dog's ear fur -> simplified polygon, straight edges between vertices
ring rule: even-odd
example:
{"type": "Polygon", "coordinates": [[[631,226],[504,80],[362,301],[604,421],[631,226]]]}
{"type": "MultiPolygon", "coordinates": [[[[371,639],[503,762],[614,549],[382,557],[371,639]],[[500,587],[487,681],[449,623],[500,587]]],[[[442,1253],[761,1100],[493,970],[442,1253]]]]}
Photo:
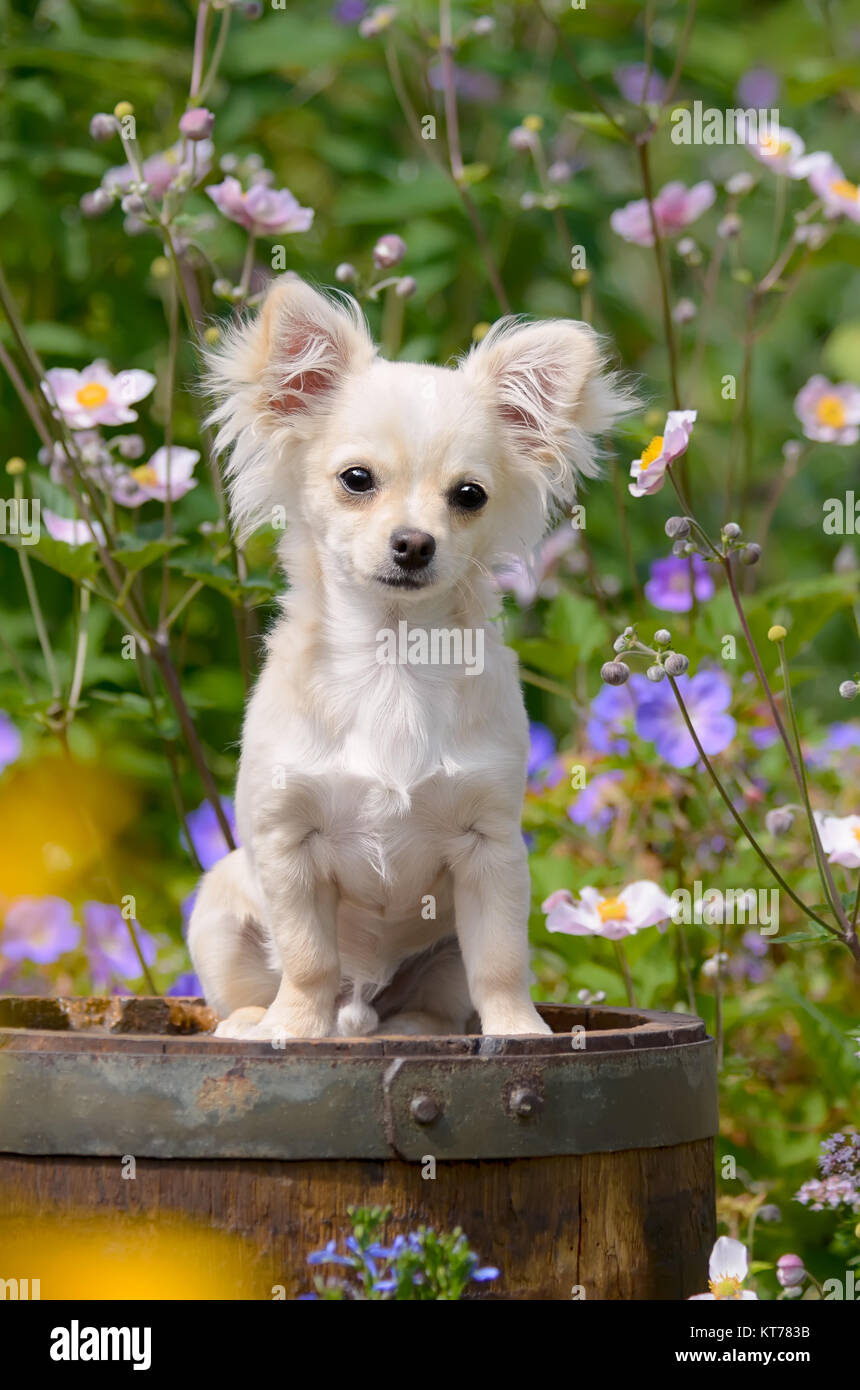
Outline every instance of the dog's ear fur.
{"type": "Polygon", "coordinates": [[[375,352],[360,306],[350,296],[326,297],[293,275],[285,275],[273,283],[257,317],[230,328],[221,343],[207,354],[207,388],[216,402],[208,422],[218,428],[215,444],[218,455],[231,451],[226,470],[230,488],[231,511],[241,537],[269,518],[273,504],[284,499],[283,476],[292,449],[311,436],[349,373],[369,367],[375,352]]]}
{"type": "Polygon", "coordinates": [[[560,319],[529,323],[510,317],[497,321],[460,367],[491,399],[515,457],[531,467],[547,508],[551,500],[561,507],[569,506],[575,495],[577,478],[600,474],[599,449],[594,438],[609,429],[615,419],[636,403],[614,374],[604,372],[605,365],[598,337],[588,324],[560,319]]]}

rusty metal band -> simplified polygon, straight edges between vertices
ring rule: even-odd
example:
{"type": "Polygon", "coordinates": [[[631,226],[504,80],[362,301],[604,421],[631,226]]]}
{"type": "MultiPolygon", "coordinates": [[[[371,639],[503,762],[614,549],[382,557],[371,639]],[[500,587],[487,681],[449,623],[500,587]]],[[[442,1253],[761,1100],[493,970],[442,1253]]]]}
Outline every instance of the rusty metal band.
{"type": "Polygon", "coordinates": [[[632,1048],[616,1052],[571,1051],[537,1056],[373,1056],[239,1055],[139,1050],[129,1037],[119,1051],[89,1052],[82,1049],[31,1051],[0,1047],[0,1153],[101,1156],[129,1154],[167,1159],[423,1159],[505,1159],[666,1147],[711,1137],[718,1131],[714,1042],[708,1038],[678,1046],[632,1048]]]}

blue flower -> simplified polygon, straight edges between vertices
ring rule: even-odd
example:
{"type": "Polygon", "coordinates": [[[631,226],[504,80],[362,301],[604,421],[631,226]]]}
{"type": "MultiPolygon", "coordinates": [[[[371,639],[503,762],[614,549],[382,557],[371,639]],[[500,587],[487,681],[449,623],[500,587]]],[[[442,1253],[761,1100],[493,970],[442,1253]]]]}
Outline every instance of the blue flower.
{"type": "MultiPolygon", "coordinates": [[[[703,671],[692,677],[683,674],[675,679],[699,741],[708,756],[722,752],[733,740],[737,727],[734,718],[725,712],[731,701],[731,687],[726,677],[719,671],[703,671]]],[[[679,769],[693,766],[698,761],[698,754],[669,683],[653,684],[646,682],[647,690],[639,696],[636,713],[636,729],[640,737],[654,744],[661,757],[672,766],[679,769]]]]}
{"type": "Polygon", "coordinates": [[[608,829],[617,813],[616,797],[611,789],[619,782],[623,780],[624,774],[618,769],[596,776],[588,782],[568,808],[568,817],[575,824],[584,826],[590,833],[595,834],[608,829]]]}
{"type": "Polygon", "coordinates": [[[530,722],[529,727],[530,742],[527,769],[529,791],[538,792],[556,786],[565,776],[564,766],[556,753],[556,740],[549,728],[540,722],[530,722]]]}
{"type": "MultiPolygon", "coordinates": [[[[204,871],[209,869],[230,851],[218,820],[213,805],[207,800],[187,815],[187,825],[193,848],[199,862],[204,871]]],[[[220,799],[224,815],[234,839],[237,843],[234,808],[231,800],[225,796],[220,799]]],[[[184,834],[180,838],[187,849],[187,841],[184,834]]]]}

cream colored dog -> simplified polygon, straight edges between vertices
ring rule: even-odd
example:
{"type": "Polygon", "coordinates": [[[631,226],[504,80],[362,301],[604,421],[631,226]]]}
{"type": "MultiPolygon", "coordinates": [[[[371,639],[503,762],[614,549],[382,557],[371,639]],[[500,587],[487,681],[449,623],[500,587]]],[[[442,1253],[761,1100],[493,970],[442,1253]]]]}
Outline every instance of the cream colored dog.
{"type": "Polygon", "coordinates": [[[513,653],[503,645],[490,569],[510,555],[528,557],[544,531],[553,504],[570,504],[577,474],[596,472],[591,438],[625,405],[623,393],[604,375],[595,334],[580,322],[501,323],[454,369],[381,360],[355,302],[325,297],[293,277],[275,282],[256,321],[239,327],[212,361],[219,450],[228,450],[232,513],[243,535],[264,522],[287,525],[279,555],[291,585],[269,639],[266,664],[246,711],[237,789],[237,824],[242,846],[217,864],[202,881],[188,932],[192,957],[223,1037],[268,1038],[385,1033],[462,1033],[476,1012],[484,1034],[547,1033],[530,997],[527,928],[531,884],[520,823],[528,749],[527,721],[513,653]],[[465,633],[482,664],[437,659],[459,651],[465,633]],[[392,633],[418,658],[390,660],[392,633]]]}

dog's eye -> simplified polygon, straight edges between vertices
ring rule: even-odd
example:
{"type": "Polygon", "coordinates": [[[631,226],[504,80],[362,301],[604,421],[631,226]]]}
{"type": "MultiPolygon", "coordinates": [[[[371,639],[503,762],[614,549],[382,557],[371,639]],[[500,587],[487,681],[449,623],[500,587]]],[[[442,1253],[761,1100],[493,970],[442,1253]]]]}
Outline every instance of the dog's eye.
{"type": "Polygon", "coordinates": [[[339,480],[348,493],[357,494],[366,493],[374,489],[374,478],[370,471],[364,467],[352,466],[343,471],[339,476],[339,480]]]}
{"type": "Polygon", "coordinates": [[[487,495],[484,489],[478,483],[468,482],[456,486],[449,495],[449,501],[452,506],[469,511],[476,511],[483,507],[487,500],[487,495]]]}

